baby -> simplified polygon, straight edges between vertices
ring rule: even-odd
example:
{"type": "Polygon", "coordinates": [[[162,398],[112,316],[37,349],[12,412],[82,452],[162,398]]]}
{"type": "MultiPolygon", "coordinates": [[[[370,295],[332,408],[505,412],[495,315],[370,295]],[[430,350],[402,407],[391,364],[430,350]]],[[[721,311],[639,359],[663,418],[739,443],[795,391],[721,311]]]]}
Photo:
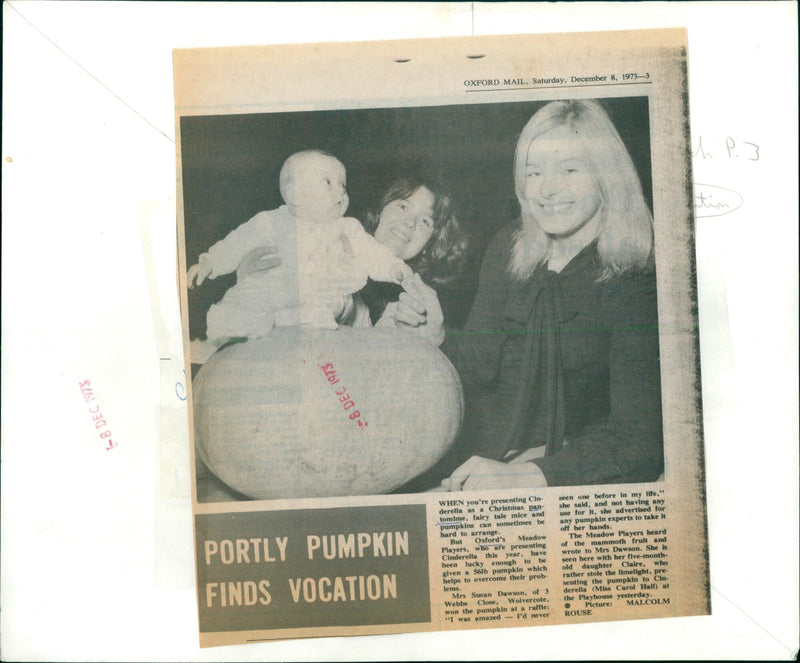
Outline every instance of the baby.
{"type": "Polygon", "coordinates": [[[228,290],[220,302],[211,306],[207,315],[207,338],[216,347],[233,337],[263,337],[276,325],[297,325],[325,329],[337,329],[336,318],[350,301],[350,295],[363,287],[367,279],[412,285],[413,272],[407,265],[365,231],[356,219],[343,216],[349,202],[345,187],[346,173],[342,162],[323,151],[310,150],[293,154],[283,164],[280,174],[280,192],[286,204],[275,210],[260,212],[216,243],[188,270],[187,279],[190,288],[204,280],[235,271],[244,256],[253,249],[266,245],[276,245],[280,259],[279,266],[252,273],[228,290]]]}

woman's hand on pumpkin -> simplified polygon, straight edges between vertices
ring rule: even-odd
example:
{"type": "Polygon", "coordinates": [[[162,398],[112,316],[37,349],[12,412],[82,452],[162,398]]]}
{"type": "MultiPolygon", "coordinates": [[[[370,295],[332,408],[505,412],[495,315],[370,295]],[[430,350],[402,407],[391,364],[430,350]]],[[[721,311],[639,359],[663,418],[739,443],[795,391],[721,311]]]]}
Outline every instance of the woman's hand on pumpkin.
{"type": "Polygon", "coordinates": [[[393,314],[397,326],[407,328],[437,346],[444,340],[443,315],[436,291],[424,283],[418,274],[414,274],[413,278],[405,291],[401,293],[393,314]]]}
{"type": "Polygon", "coordinates": [[[240,262],[236,272],[237,282],[241,282],[246,277],[256,272],[269,270],[281,264],[282,260],[278,253],[277,247],[273,244],[269,244],[254,248],[245,255],[240,262]]]}
{"type": "Polygon", "coordinates": [[[538,488],[547,486],[546,478],[539,467],[534,463],[507,463],[488,459],[478,456],[473,456],[454,471],[449,478],[445,478],[442,482],[442,486],[450,491],[473,490],[500,488],[538,488]]]}

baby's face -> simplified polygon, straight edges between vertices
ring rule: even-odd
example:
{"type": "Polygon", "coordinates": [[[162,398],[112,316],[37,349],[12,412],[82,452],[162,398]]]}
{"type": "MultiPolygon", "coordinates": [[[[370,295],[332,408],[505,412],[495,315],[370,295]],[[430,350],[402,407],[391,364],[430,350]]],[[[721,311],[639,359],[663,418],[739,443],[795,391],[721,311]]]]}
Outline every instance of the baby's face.
{"type": "Polygon", "coordinates": [[[309,156],[297,165],[293,174],[294,194],[294,213],[301,218],[322,223],[334,221],[344,215],[349,203],[349,199],[346,190],[346,172],[344,167],[336,158],[315,154],[309,156]]]}

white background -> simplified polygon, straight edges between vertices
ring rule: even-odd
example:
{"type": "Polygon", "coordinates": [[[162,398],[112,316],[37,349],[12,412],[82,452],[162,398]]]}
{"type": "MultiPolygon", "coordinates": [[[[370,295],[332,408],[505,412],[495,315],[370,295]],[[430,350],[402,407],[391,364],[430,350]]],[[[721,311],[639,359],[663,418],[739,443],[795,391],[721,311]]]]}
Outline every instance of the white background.
{"type": "Polygon", "coordinates": [[[4,4],[2,399],[2,660],[251,660],[693,658],[792,659],[798,647],[797,118],[797,7],[795,3],[447,4],[359,4],[71,3],[18,1],[4,4]],[[618,623],[296,641],[198,650],[184,409],[181,399],[180,341],[175,280],[175,159],[171,57],[173,48],[683,26],[688,27],[692,135],[713,158],[694,158],[695,181],[737,190],[745,204],[730,215],[697,219],[697,246],[713,616],[618,623]],[[118,447],[106,452],[77,386],[88,378],[118,447]],[[759,146],[759,161],[733,156],[745,141],[759,146]],[[737,145],[728,156],[727,138],[737,145]]]}

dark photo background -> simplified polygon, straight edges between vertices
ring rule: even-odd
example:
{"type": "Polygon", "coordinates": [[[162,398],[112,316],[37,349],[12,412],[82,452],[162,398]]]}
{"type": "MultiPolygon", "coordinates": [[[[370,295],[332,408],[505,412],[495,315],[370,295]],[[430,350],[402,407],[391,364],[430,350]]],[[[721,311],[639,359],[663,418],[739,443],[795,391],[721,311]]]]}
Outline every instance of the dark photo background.
{"type": "MultiPolygon", "coordinates": [[[[470,239],[469,264],[462,282],[438,292],[448,326],[459,327],[465,322],[475,292],[480,261],[493,234],[520,214],[513,182],[513,157],[517,136],[531,115],[547,101],[444,106],[181,117],[181,158],[187,267],[195,263],[202,252],[259,211],[277,208],[282,204],[277,179],[283,160],[296,151],[315,148],[325,150],[339,158],[347,169],[347,187],[351,202],[346,215],[363,219],[399,168],[412,162],[435,174],[450,191],[459,217],[470,239]]],[[[648,205],[652,208],[652,195],[648,103],[646,96],[601,100],[625,143],[638,170],[648,205]]],[[[236,280],[233,274],[206,281],[189,293],[190,338],[205,337],[205,313],[236,280]]]]}

